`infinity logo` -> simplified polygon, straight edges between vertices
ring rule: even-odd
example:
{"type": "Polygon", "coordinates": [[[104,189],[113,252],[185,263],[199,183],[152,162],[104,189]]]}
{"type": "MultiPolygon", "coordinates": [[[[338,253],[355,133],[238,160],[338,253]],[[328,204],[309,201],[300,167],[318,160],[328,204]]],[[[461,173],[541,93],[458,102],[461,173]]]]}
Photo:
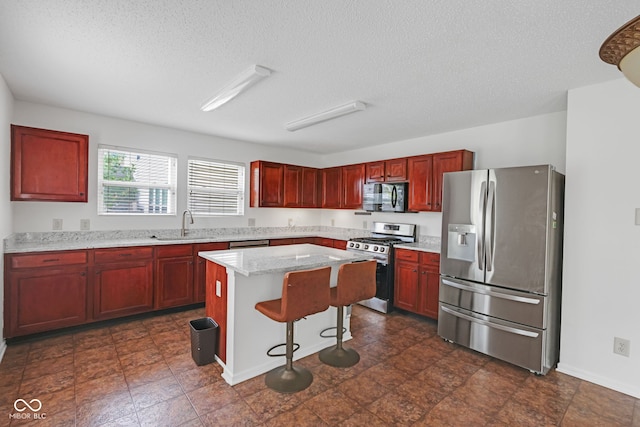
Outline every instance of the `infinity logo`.
{"type": "Polygon", "coordinates": [[[21,412],[25,411],[28,407],[32,412],[38,412],[42,408],[42,404],[40,400],[38,399],[31,399],[28,403],[24,399],[18,398],[14,403],[14,407],[16,411],[21,412]],[[25,405],[21,408],[18,407],[19,402],[25,405]],[[37,408],[31,406],[35,401],[37,405],[37,408]]]}

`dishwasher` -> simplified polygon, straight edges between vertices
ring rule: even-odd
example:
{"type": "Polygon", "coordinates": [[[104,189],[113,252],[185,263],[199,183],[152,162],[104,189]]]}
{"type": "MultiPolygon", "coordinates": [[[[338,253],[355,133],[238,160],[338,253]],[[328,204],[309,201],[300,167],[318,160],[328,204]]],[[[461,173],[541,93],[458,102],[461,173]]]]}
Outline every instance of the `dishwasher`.
{"type": "Polygon", "coordinates": [[[262,247],[269,246],[269,240],[265,239],[263,240],[254,240],[236,241],[232,241],[229,245],[229,249],[249,248],[258,247],[262,247]]]}

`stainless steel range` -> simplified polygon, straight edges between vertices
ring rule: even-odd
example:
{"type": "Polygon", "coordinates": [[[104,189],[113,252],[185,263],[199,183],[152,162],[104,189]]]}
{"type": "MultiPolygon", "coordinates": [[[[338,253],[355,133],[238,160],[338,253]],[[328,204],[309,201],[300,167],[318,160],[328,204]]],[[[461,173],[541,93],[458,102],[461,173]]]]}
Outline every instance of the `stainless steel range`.
{"type": "Polygon", "coordinates": [[[373,254],[377,262],[376,285],[376,296],[367,300],[361,301],[360,304],[378,311],[385,313],[391,312],[393,306],[394,284],[394,262],[393,245],[401,243],[411,243],[416,241],[416,226],[413,224],[402,224],[379,222],[373,222],[372,237],[355,238],[348,241],[347,246],[348,251],[366,252],[373,254]]]}

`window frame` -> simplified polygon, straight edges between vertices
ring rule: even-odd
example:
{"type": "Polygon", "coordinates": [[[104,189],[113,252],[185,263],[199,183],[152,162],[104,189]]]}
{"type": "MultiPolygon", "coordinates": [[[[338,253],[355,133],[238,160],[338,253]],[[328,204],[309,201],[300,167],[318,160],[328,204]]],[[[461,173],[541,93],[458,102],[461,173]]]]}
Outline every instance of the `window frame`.
{"type": "Polygon", "coordinates": [[[194,216],[207,217],[241,217],[245,215],[247,167],[246,163],[226,160],[214,159],[196,156],[188,156],[187,161],[187,198],[186,203],[188,208],[194,216]],[[191,186],[192,176],[192,162],[202,162],[234,167],[239,171],[241,170],[242,176],[237,178],[237,182],[240,187],[233,190],[226,190],[222,191],[213,189],[213,190],[203,187],[191,186]],[[198,191],[200,195],[225,193],[230,194],[235,194],[237,202],[235,211],[231,212],[214,212],[202,210],[195,207],[192,201],[192,196],[194,188],[198,191]]]}
{"type": "Polygon", "coordinates": [[[174,153],[170,153],[104,144],[99,144],[97,151],[97,214],[100,216],[177,216],[177,199],[178,155],[174,153]],[[166,158],[168,164],[167,173],[165,177],[167,182],[159,183],[151,181],[116,181],[104,179],[104,155],[110,152],[123,152],[126,156],[145,155],[157,156],[166,158]],[[109,211],[105,204],[104,198],[105,194],[104,190],[106,186],[135,188],[146,192],[150,195],[153,190],[167,190],[166,212],[154,212],[150,210],[150,204],[141,204],[147,207],[141,212],[137,212],[129,210],[121,211],[109,211]]]}

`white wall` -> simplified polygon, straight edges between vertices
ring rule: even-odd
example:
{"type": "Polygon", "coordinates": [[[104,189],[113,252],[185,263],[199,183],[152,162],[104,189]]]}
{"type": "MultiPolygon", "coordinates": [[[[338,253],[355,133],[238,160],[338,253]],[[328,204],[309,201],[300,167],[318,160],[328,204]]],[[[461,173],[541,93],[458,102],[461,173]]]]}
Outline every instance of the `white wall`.
{"type": "MultiPolygon", "coordinates": [[[[247,168],[246,183],[248,191],[250,160],[262,159],[317,167],[317,157],[306,152],[280,149],[261,145],[156,126],[37,104],[15,101],[14,124],[85,134],[89,135],[89,186],[88,203],[34,202],[12,202],[14,225],[14,232],[52,231],[52,218],[63,219],[63,231],[77,231],[80,227],[80,219],[89,218],[92,230],[141,229],[179,229],[181,224],[180,214],[186,207],[186,196],[178,197],[177,216],[150,217],[146,216],[97,216],[97,145],[103,144],[144,149],[178,154],[178,194],[186,195],[186,168],[188,155],[239,162],[244,162],[247,168]]],[[[193,228],[230,227],[248,226],[248,218],[256,218],[256,227],[287,226],[289,217],[294,219],[296,225],[319,225],[319,211],[310,209],[259,209],[249,208],[249,200],[247,195],[244,217],[196,217],[193,228]]]]}
{"type": "MultiPolygon", "coordinates": [[[[331,166],[422,154],[462,149],[466,149],[475,152],[475,169],[542,164],[551,164],[564,174],[565,167],[566,111],[537,116],[408,140],[330,155],[323,157],[323,166],[331,166]]],[[[441,213],[426,213],[390,214],[374,213],[370,216],[355,216],[352,211],[331,210],[322,212],[322,225],[331,225],[331,220],[341,227],[362,228],[364,220],[370,225],[371,221],[393,221],[419,224],[418,234],[439,237],[441,233],[441,213]]]]}
{"type": "MultiPolygon", "coordinates": [[[[0,74],[0,130],[0,171],[2,176],[0,190],[0,232],[0,239],[4,238],[12,233],[12,216],[9,202],[10,198],[10,125],[13,112],[13,97],[3,78],[0,74]]],[[[0,292],[0,360],[6,348],[3,335],[4,305],[4,292],[0,292]]],[[[4,261],[3,246],[0,246],[0,271],[4,271],[4,261]]],[[[0,275],[0,289],[4,289],[4,275],[0,275]]]]}
{"type": "Polygon", "coordinates": [[[635,209],[640,207],[640,192],[636,186],[640,181],[640,160],[639,122],[640,89],[623,79],[569,91],[567,135],[565,238],[561,347],[559,370],[640,398],[640,263],[640,226],[635,225],[635,209]],[[631,340],[631,354],[629,358],[613,354],[613,336],[631,340]]]}

